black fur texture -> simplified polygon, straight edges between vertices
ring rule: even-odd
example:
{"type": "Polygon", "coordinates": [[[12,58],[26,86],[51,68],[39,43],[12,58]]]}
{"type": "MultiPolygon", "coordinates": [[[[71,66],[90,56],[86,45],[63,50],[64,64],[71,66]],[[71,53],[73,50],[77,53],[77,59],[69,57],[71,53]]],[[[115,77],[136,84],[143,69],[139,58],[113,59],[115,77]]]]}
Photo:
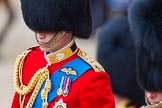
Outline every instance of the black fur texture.
{"type": "Polygon", "coordinates": [[[92,22],[90,4],[90,0],[21,0],[21,7],[24,20],[26,24],[31,30],[41,32],[56,32],[63,31],[72,32],[76,37],[83,38],[89,38],[92,30],[92,22]]]}
{"type": "Polygon", "coordinates": [[[144,97],[144,93],[143,91],[138,84],[137,81],[136,63],[135,52],[134,48],[133,41],[130,30],[129,29],[128,19],[125,17],[121,17],[119,18],[118,18],[110,20],[104,25],[99,34],[98,41],[97,59],[102,65],[108,73],[110,76],[113,93],[118,94],[116,95],[122,96],[127,98],[135,105],[140,106],[145,104],[144,97]]]}
{"type": "Polygon", "coordinates": [[[137,61],[138,81],[142,88],[148,91],[162,91],[162,0],[134,0],[130,6],[128,10],[129,20],[130,25],[132,33],[133,33],[134,42],[136,50],[137,60],[137,61]]]}

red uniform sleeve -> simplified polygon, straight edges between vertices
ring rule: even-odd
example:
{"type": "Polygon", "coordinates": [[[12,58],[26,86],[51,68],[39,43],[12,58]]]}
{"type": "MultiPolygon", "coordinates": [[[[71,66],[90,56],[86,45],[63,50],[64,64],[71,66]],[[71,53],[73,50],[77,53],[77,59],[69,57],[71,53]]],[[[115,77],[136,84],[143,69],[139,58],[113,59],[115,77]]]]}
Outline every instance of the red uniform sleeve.
{"type": "Polygon", "coordinates": [[[80,98],[80,100],[81,104],[80,102],[81,107],[79,108],[115,108],[115,103],[114,96],[112,92],[109,76],[108,77],[107,73],[103,72],[95,72],[91,70],[90,71],[90,72],[84,73],[88,75],[84,75],[84,80],[82,80],[82,84],[80,85],[83,87],[80,87],[81,89],[79,94],[80,98]]]}

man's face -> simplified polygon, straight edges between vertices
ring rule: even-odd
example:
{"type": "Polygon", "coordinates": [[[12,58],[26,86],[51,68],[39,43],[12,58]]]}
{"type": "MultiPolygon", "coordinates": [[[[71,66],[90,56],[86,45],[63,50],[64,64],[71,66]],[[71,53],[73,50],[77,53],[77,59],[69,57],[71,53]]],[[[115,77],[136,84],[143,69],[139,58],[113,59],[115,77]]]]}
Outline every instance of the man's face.
{"type": "Polygon", "coordinates": [[[42,45],[48,44],[51,39],[52,41],[52,39],[55,35],[57,33],[42,33],[38,32],[36,35],[36,37],[37,41],[40,46],[41,50],[45,51],[46,52],[50,52],[54,50],[55,50],[55,47],[57,46],[53,45],[47,48],[42,47],[42,45]]]}
{"type": "Polygon", "coordinates": [[[46,44],[48,42],[54,37],[55,33],[37,33],[37,35],[36,36],[38,37],[36,37],[38,42],[40,45],[46,44]]]}
{"type": "Polygon", "coordinates": [[[162,102],[162,92],[150,92],[146,91],[146,95],[148,102],[152,105],[158,104],[161,100],[162,102]]]}
{"type": "Polygon", "coordinates": [[[67,32],[61,31],[63,32],[53,33],[42,33],[38,32],[36,33],[36,37],[37,41],[40,46],[41,50],[47,52],[53,52],[58,50],[62,48],[68,44],[73,38],[72,33],[68,32],[67,32]]]}

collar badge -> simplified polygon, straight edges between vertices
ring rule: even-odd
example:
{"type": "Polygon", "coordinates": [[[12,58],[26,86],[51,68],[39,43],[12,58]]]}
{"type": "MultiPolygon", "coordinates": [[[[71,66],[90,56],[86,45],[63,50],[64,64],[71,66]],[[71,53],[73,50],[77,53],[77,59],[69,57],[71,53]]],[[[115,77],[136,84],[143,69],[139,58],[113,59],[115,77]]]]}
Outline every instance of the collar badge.
{"type": "Polygon", "coordinates": [[[57,54],[56,55],[58,60],[62,60],[64,57],[65,56],[64,53],[59,53],[57,54]]]}

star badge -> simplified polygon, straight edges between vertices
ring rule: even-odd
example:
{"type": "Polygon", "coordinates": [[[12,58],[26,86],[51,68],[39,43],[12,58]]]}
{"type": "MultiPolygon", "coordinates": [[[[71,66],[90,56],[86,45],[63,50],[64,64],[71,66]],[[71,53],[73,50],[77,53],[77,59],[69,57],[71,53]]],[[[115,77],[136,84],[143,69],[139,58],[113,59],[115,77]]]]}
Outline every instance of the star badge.
{"type": "Polygon", "coordinates": [[[67,108],[66,105],[67,104],[63,102],[62,98],[57,102],[56,102],[54,107],[52,108],[67,108]]]}

